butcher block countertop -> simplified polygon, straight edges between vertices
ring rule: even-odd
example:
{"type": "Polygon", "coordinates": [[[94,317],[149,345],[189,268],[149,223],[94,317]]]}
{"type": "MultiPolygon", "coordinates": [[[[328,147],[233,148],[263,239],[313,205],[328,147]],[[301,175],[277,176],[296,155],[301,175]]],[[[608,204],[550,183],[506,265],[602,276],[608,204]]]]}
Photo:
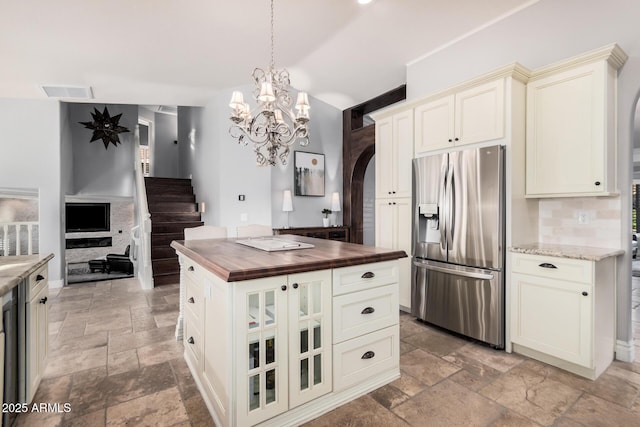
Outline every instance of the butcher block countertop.
{"type": "Polygon", "coordinates": [[[22,280],[27,279],[30,275],[48,262],[55,255],[51,254],[40,254],[36,255],[4,256],[0,257],[0,295],[3,295],[19,284],[22,280]]]}
{"type": "Polygon", "coordinates": [[[222,279],[228,282],[247,280],[301,272],[313,271],[369,263],[392,260],[407,257],[405,251],[388,249],[294,235],[273,236],[278,239],[313,244],[313,248],[269,252],[245,246],[236,242],[237,238],[177,241],[173,241],[171,245],[176,251],[192,260],[222,279]]]}

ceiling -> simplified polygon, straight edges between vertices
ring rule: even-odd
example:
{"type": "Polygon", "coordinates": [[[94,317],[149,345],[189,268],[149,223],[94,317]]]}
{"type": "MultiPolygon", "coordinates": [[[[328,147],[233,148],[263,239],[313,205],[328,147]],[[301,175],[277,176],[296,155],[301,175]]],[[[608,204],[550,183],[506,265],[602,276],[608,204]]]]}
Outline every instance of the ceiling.
{"type": "MultiPolygon", "coordinates": [[[[269,65],[269,0],[109,0],[32,0],[28,1],[0,0],[0,98],[45,98],[40,85],[92,86],[94,98],[91,102],[203,106],[217,91],[248,84],[252,69],[269,65]]],[[[359,5],[356,0],[275,0],[275,62],[277,68],[285,67],[290,71],[292,85],[340,109],[351,107],[405,83],[406,64],[533,4],[538,0],[375,0],[367,5],[359,5]]]]}

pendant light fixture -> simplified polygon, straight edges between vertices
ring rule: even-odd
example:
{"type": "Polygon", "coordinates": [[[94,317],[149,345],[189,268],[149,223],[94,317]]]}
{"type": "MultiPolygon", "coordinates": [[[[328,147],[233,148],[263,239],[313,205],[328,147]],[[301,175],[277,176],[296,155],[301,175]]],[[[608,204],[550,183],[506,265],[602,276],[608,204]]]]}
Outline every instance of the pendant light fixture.
{"type": "Polygon", "coordinates": [[[290,78],[287,69],[276,70],[274,60],[274,0],[270,0],[271,6],[271,62],[267,72],[259,68],[254,69],[252,75],[255,86],[253,94],[258,106],[252,111],[245,101],[242,92],[234,91],[230,103],[232,124],[229,131],[232,137],[236,138],[239,144],[248,145],[251,141],[256,155],[256,162],[258,166],[276,165],[276,158],[285,166],[291,147],[297,139],[302,147],[309,144],[308,133],[309,111],[310,107],[307,94],[303,92],[298,93],[295,107],[296,113],[291,110],[292,100],[290,92],[290,78]]]}

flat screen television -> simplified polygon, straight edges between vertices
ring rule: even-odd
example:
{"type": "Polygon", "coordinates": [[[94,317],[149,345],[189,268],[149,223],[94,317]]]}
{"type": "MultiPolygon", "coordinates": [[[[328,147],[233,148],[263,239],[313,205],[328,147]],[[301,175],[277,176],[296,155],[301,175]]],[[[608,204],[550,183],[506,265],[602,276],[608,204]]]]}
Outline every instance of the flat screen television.
{"type": "Polygon", "coordinates": [[[110,231],[110,203],[66,203],[65,209],[66,225],[66,232],[87,232],[110,231]]]}

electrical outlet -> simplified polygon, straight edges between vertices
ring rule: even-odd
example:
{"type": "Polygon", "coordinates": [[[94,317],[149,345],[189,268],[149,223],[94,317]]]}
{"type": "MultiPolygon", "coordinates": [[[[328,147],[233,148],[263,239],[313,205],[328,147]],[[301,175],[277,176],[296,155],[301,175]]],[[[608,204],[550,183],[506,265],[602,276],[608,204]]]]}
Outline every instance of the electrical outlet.
{"type": "Polygon", "coordinates": [[[577,216],[578,220],[578,224],[584,225],[589,224],[589,216],[587,212],[585,211],[578,211],[577,216]]]}

